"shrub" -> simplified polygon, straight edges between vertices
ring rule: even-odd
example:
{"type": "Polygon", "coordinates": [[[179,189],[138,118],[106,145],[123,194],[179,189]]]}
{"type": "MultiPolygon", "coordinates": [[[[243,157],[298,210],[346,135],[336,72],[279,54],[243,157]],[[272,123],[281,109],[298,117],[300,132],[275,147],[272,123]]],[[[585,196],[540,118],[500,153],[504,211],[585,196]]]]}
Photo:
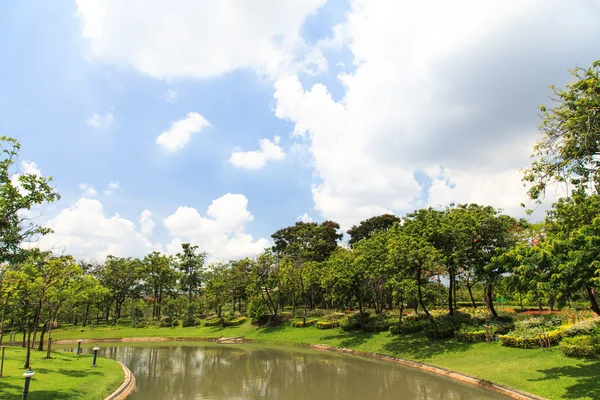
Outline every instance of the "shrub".
{"type": "Polygon", "coordinates": [[[589,336],[578,336],[576,337],[570,337],[562,340],[559,346],[561,352],[565,355],[571,357],[600,358],[600,341],[597,337],[589,336]]]}
{"type": "Polygon", "coordinates": [[[340,328],[344,331],[348,331],[357,330],[361,329],[361,318],[360,313],[354,313],[356,314],[349,315],[344,317],[339,320],[339,324],[340,328]]]}
{"type": "Polygon", "coordinates": [[[226,320],[224,326],[237,326],[243,324],[246,320],[247,318],[243,316],[240,316],[240,317],[228,320],[226,320]]]}
{"type": "Polygon", "coordinates": [[[344,313],[334,312],[332,313],[330,313],[324,316],[323,320],[328,321],[338,321],[346,315],[344,313]]]}
{"type": "Polygon", "coordinates": [[[335,321],[320,321],[316,323],[316,328],[319,329],[330,329],[334,328],[338,326],[338,323],[335,321]]]}
{"type": "Polygon", "coordinates": [[[286,311],[279,313],[279,317],[283,320],[285,321],[289,321],[289,320],[293,319],[293,315],[292,312],[286,311]]]}
{"type": "MultiPolygon", "coordinates": [[[[307,310],[306,315],[308,317],[321,317],[327,314],[328,312],[328,310],[324,309],[317,309],[319,308],[312,310],[307,310]]],[[[302,312],[303,314],[303,310],[301,310],[302,312]]]]}
{"type": "Polygon", "coordinates": [[[384,315],[375,316],[366,318],[363,324],[363,331],[368,332],[378,332],[387,331],[394,323],[388,319],[386,319],[384,315]]]}
{"type": "Polygon", "coordinates": [[[465,324],[461,325],[460,329],[456,331],[454,335],[456,339],[462,342],[468,343],[483,342],[487,340],[486,333],[486,325],[488,330],[488,335],[492,335],[492,340],[495,340],[496,335],[505,334],[515,327],[512,323],[492,322],[485,325],[471,325],[465,324]]]}
{"type": "Polygon", "coordinates": [[[563,336],[563,329],[559,328],[545,333],[537,329],[532,329],[527,331],[517,330],[505,335],[499,335],[498,338],[503,346],[522,348],[532,348],[541,347],[542,334],[543,335],[547,334],[551,344],[555,345],[559,343],[563,336]]]}
{"type": "Polygon", "coordinates": [[[307,319],[305,324],[302,320],[292,322],[292,327],[300,328],[303,327],[307,327],[315,324],[318,321],[315,319],[307,319]]]}
{"type": "Polygon", "coordinates": [[[588,335],[592,334],[595,329],[600,326],[600,323],[596,320],[586,320],[584,321],[580,321],[565,329],[564,334],[565,337],[572,337],[577,336],[588,335]]]}
{"type": "MultiPolygon", "coordinates": [[[[447,314],[434,318],[437,324],[438,330],[437,338],[446,338],[453,337],[455,332],[460,329],[461,325],[470,323],[472,318],[471,315],[463,312],[455,312],[455,316],[451,316],[447,314]]],[[[424,330],[426,335],[431,338],[436,338],[436,333],[434,328],[429,324],[424,330]]]]}
{"type": "Polygon", "coordinates": [[[258,298],[253,298],[248,306],[248,310],[247,311],[248,315],[251,319],[251,323],[257,323],[263,320],[264,316],[267,312],[267,308],[262,299],[258,298]]]}
{"type": "Polygon", "coordinates": [[[456,339],[461,342],[467,343],[486,342],[486,330],[459,330],[454,333],[456,339]]]}
{"type": "Polygon", "coordinates": [[[204,326],[210,327],[211,326],[218,326],[222,324],[222,322],[220,318],[210,318],[204,321],[204,326]]]}

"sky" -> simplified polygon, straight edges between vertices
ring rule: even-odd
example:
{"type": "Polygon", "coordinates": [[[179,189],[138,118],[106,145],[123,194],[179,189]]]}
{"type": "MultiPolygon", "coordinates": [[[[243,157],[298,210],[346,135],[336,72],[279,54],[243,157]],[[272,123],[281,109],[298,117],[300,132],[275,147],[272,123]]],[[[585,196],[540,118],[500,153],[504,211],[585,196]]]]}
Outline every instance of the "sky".
{"type": "MultiPolygon", "coordinates": [[[[567,71],[600,58],[600,0],[413,1],[397,0],[134,0],[18,1],[0,3],[0,132],[21,141],[19,171],[51,176],[62,200],[32,211],[37,221],[55,231],[35,244],[89,260],[101,260],[108,255],[140,257],[154,250],[175,254],[183,241],[195,243],[217,261],[256,255],[271,244],[271,233],[297,222],[335,220],[345,230],[367,218],[385,213],[401,215],[423,207],[474,202],[494,206],[520,218],[527,199],[520,169],[527,165],[538,134],[539,105],[551,103],[549,85],[562,87],[572,79],[567,71]]],[[[556,190],[529,218],[539,218],[561,190],[556,190]]]]}

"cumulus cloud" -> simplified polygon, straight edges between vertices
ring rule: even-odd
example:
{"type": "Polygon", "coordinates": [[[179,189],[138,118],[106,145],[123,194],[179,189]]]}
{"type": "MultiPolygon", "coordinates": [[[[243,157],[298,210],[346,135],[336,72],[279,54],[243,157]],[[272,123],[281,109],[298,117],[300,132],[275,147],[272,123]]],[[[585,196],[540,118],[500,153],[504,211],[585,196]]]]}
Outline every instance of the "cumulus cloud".
{"type": "Polygon", "coordinates": [[[150,236],[152,233],[156,225],[152,218],[152,213],[150,210],[146,209],[141,213],[139,223],[140,228],[140,232],[145,236],[150,236]]]}
{"type": "Polygon", "coordinates": [[[277,74],[283,70],[300,66],[311,69],[323,69],[325,60],[317,49],[310,48],[301,38],[300,31],[307,17],[325,4],[326,0],[267,0],[259,2],[232,0],[207,1],[179,0],[167,2],[132,0],[126,4],[119,0],[76,0],[78,13],[82,21],[82,36],[89,40],[89,49],[91,57],[118,65],[130,65],[142,73],[159,78],[182,76],[207,78],[216,76],[241,68],[249,68],[268,74],[277,74]]]}
{"type": "Polygon", "coordinates": [[[166,150],[170,152],[174,152],[181,149],[186,146],[189,141],[192,134],[197,133],[210,126],[209,122],[202,116],[195,112],[191,112],[186,115],[186,117],[173,123],[169,129],[161,133],[156,139],[156,143],[160,145],[166,150]]]}
{"type": "Polygon", "coordinates": [[[355,0],[344,24],[336,28],[336,41],[346,46],[352,53],[355,71],[338,75],[345,93],[341,100],[335,101],[326,86],[318,83],[306,89],[294,75],[280,77],[275,84],[276,116],[294,123],[293,135],[308,138],[317,178],[312,190],[315,207],[326,218],[336,220],[346,227],[367,217],[386,212],[402,213],[424,205],[476,201],[504,208],[507,212],[520,213],[519,203],[527,201],[518,170],[528,163],[532,145],[537,138],[537,105],[547,102],[548,84],[562,84],[569,78],[566,70],[576,65],[588,65],[596,56],[600,32],[594,4],[582,2],[567,4],[559,1],[449,2],[412,2],[355,0]]]}
{"type": "Polygon", "coordinates": [[[297,221],[300,221],[306,223],[311,223],[315,221],[306,213],[304,213],[296,218],[297,221]]]}
{"type": "Polygon", "coordinates": [[[83,191],[85,196],[90,197],[96,195],[97,192],[95,188],[87,183],[81,183],[79,186],[79,188],[83,191]]]}
{"type": "Polygon", "coordinates": [[[99,129],[106,128],[110,127],[114,122],[114,117],[112,113],[108,113],[103,116],[94,111],[94,114],[88,119],[87,124],[91,127],[99,129]]]}
{"type": "Polygon", "coordinates": [[[22,162],[21,160],[21,166],[20,171],[24,174],[30,174],[34,175],[41,176],[41,171],[35,162],[23,160],[22,162]]]}
{"type": "Polygon", "coordinates": [[[228,193],[213,201],[206,211],[206,216],[202,216],[195,208],[182,206],[164,220],[164,224],[173,240],[166,247],[167,251],[172,254],[179,252],[181,242],[192,242],[209,253],[211,259],[218,260],[225,260],[249,256],[255,256],[271,245],[265,237],[257,240],[245,232],[245,225],[254,219],[252,215],[247,209],[248,200],[244,195],[228,193]]]}
{"type": "Polygon", "coordinates": [[[285,158],[285,153],[279,145],[280,137],[275,135],[273,142],[268,139],[261,139],[259,142],[260,146],[260,150],[233,152],[230,158],[230,163],[236,167],[254,170],[263,168],[269,161],[278,161],[285,158]]]}
{"type": "Polygon", "coordinates": [[[63,210],[55,217],[45,224],[55,232],[41,238],[37,245],[43,249],[49,249],[70,254],[83,259],[94,259],[103,260],[107,255],[124,256],[122,257],[136,256],[140,257],[157,248],[136,228],[136,224],[131,221],[116,215],[110,217],[106,216],[101,202],[94,199],[81,198],[70,207],[63,210]]]}

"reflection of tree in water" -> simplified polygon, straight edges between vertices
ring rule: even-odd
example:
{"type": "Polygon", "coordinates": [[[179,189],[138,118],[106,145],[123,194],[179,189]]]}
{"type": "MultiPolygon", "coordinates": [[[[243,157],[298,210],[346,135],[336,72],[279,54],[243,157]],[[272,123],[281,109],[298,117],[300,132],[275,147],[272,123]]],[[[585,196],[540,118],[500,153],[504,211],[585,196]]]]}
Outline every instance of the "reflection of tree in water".
{"type": "Polygon", "coordinates": [[[133,371],[138,383],[136,394],[131,398],[156,399],[320,399],[334,398],[379,400],[396,399],[441,399],[456,400],[497,398],[474,389],[461,386],[447,380],[394,365],[337,354],[310,352],[297,349],[287,351],[251,346],[244,347],[207,345],[202,346],[126,347],[106,349],[105,356],[121,360],[133,371]]]}

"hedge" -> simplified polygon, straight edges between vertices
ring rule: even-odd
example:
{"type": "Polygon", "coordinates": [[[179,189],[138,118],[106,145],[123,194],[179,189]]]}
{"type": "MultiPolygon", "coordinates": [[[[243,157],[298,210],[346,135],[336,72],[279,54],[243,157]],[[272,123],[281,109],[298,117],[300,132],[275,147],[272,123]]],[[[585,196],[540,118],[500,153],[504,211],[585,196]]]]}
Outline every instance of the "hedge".
{"type": "Polygon", "coordinates": [[[240,316],[240,317],[230,320],[226,320],[224,324],[224,326],[237,326],[243,324],[246,320],[247,318],[244,316],[240,316]]]}
{"type": "Polygon", "coordinates": [[[337,327],[338,325],[337,321],[320,321],[316,323],[316,328],[319,329],[329,329],[337,327]]]}
{"type": "Polygon", "coordinates": [[[563,339],[559,346],[561,352],[565,355],[571,357],[600,358],[600,341],[598,338],[594,338],[590,336],[580,336],[576,337],[572,337],[563,339]]]}
{"type": "Polygon", "coordinates": [[[302,320],[298,321],[293,321],[292,323],[292,327],[300,328],[305,327],[307,327],[315,324],[318,321],[315,319],[310,319],[312,320],[307,319],[305,324],[302,320]]]}
{"type": "Polygon", "coordinates": [[[218,326],[222,323],[220,318],[211,318],[213,319],[208,319],[204,321],[204,326],[218,326]]]}
{"type": "Polygon", "coordinates": [[[454,337],[461,342],[467,343],[486,342],[486,330],[467,331],[463,331],[459,330],[454,333],[454,337]]]}
{"type": "MultiPolygon", "coordinates": [[[[541,347],[539,334],[534,334],[527,336],[517,336],[513,333],[514,334],[498,335],[501,344],[508,347],[527,348],[534,348],[541,347]]],[[[562,340],[564,329],[555,329],[557,330],[550,331],[545,334],[547,334],[551,344],[554,345],[558,344],[562,340]]]]}

